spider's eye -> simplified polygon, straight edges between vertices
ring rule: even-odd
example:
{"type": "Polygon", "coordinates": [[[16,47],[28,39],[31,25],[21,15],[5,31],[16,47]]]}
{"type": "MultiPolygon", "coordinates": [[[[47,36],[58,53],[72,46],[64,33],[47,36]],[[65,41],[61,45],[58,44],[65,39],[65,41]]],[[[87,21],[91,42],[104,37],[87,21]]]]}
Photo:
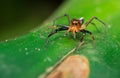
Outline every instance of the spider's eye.
{"type": "Polygon", "coordinates": [[[77,23],[74,24],[77,25],[77,23]]]}

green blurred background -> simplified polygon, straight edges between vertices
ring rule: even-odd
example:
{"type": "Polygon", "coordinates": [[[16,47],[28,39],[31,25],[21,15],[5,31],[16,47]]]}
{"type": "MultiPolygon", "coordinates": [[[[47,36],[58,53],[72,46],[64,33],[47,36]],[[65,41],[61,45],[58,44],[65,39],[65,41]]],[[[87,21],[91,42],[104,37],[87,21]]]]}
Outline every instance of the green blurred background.
{"type": "Polygon", "coordinates": [[[53,13],[56,8],[61,4],[63,0],[56,0],[58,1],[54,0],[0,0],[0,41],[3,40],[14,38],[14,37],[22,35],[27,33],[31,30],[32,30],[38,26],[53,13]]]}

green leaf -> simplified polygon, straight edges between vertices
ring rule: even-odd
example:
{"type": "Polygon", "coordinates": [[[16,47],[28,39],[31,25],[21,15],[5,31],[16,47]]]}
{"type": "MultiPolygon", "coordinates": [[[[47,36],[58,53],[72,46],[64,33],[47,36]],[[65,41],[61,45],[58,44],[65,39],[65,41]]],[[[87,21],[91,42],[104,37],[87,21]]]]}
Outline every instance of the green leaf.
{"type": "MultiPolygon", "coordinates": [[[[78,54],[83,55],[88,58],[90,65],[90,73],[89,78],[119,78],[120,76],[119,71],[120,73],[120,61],[119,63],[120,57],[120,31],[119,23],[120,16],[119,11],[120,13],[120,4],[119,6],[120,1],[118,0],[89,0],[68,0],[61,5],[56,12],[37,29],[31,32],[26,35],[10,40],[5,40],[7,41],[0,42],[0,78],[34,78],[38,77],[45,72],[48,68],[52,66],[58,61],[66,54],[78,44],[81,34],[78,34],[76,39],[73,38],[72,33],[65,37],[64,34],[66,32],[60,32],[56,34],[50,38],[48,43],[46,49],[43,48],[44,43],[47,36],[50,32],[52,30],[48,29],[52,24],[52,20],[59,16],[63,15],[63,14],[67,13],[69,14],[71,18],[77,18],[84,17],[86,22],[88,20],[93,16],[95,16],[101,19],[108,24],[106,37],[105,37],[103,41],[104,29],[102,26],[102,24],[95,20],[92,22],[96,23],[97,27],[99,28],[100,32],[96,32],[98,31],[91,25],[86,29],[90,31],[94,34],[96,41],[96,48],[94,47],[93,42],[90,36],[88,35],[87,34],[84,40],[86,42],[73,54],[78,54]]],[[[64,20],[59,20],[58,23],[64,23],[64,20]]]]}

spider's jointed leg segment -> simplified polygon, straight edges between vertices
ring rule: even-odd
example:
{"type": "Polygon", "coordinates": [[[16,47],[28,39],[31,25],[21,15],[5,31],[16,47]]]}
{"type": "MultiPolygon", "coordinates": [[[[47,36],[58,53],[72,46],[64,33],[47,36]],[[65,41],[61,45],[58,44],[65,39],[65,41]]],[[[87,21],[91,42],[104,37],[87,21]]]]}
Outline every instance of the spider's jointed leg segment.
{"type": "Polygon", "coordinates": [[[99,33],[100,31],[96,25],[95,23],[91,22],[92,25],[96,27],[94,28],[96,28],[99,33]]]}
{"type": "Polygon", "coordinates": [[[81,30],[82,34],[83,33],[81,38],[80,41],[81,42],[82,42],[86,34],[86,33],[90,34],[90,35],[92,38],[94,42],[94,45],[96,45],[96,42],[94,37],[92,33],[93,32],[91,32],[87,30],[81,30]]]}
{"type": "Polygon", "coordinates": [[[93,20],[94,19],[95,19],[101,23],[105,26],[107,25],[101,20],[94,16],[91,18],[90,19],[88,22],[85,23],[86,28],[93,20]]]}
{"type": "Polygon", "coordinates": [[[50,37],[59,31],[68,30],[69,27],[67,26],[61,26],[61,27],[54,30],[49,34],[48,35],[46,39],[46,42],[44,46],[45,47],[48,42],[48,38],[50,37]]]}
{"type": "Polygon", "coordinates": [[[87,33],[83,33],[81,38],[80,41],[81,42],[82,42],[86,34],[87,33]]]}
{"type": "Polygon", "coordinates": [[[70,25],[70,16],[68,14],[64,14],[64,15],[57,18],[53,21],[53,27],[55,25],[55,21],[61,18],[66,16],[68,20],[68,25],[70,25]]]}
{"type": "Polygon", "coordinates": [[[52,31],[48,36],[49,37],[58,32],[59,31],[68,30],[68,27],[67,26],[63,26],[59,28],[52,31]]]}

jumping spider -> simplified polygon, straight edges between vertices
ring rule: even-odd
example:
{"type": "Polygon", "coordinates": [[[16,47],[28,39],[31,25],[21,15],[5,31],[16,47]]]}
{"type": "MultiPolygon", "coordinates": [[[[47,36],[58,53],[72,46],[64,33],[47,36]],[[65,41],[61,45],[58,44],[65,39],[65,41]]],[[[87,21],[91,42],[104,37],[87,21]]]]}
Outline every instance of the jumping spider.
{"type": "Polygon", "coordinates": [[[59,31],[63,31],[66,30],[68,31],[64,34],[67,35],[68,35],[69,32],[73,32],[73,37],[76,38],[76,33],[81,32],[82,34],[80,41],[81,42],[82,42],[86,34],[86,33],[90,34],[90,35],[92,38],[94,42],[94,46],[96,44],[95,41],[95,39],[92,33],[93,32],[91,32],[87,30],[86,31],[86,27],[90,24],[92,24],[97,28],[95,24],[91,22],[94,20],[92,19],[95,19],[101,23],[105,26],[107,25],[101,20],[94,16],[89,19],[85,24],[84,22],[84,18],[82,17],[79,19],[75,19],[74,17],[71,21],[70,18],[70,16],[68,14],[64,14],[63,16],[56,18],[53,22],[53,26],[55,26],[59,27],[54,30],[49,34],[48,35],[46,39],[46,45],[48,41],[49,36],[50,38],[51,36],[59,31]],[[60,18],[66,16],[68,19],[69,24],[67,25],[63,25],[61,24],[55,25],[55,21],[60,18]]]}

